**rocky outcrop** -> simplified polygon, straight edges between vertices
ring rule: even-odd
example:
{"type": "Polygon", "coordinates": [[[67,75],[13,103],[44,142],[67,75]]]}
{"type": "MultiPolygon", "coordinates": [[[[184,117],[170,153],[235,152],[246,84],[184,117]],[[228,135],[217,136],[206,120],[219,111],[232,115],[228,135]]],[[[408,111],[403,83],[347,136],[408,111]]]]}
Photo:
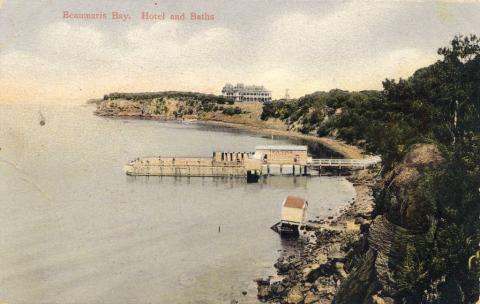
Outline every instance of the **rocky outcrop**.
{"type": "Polygon", "coordinates": [[[287,295],[287,303],[290,304],[299,304],[303,302],[304,298],[301,285],[297,285],[290,289],[290,290],[287,295]]]}
{"type": "Polygon", "coordinates": [[[401,226],[410,229],[421,229],[423,225],[428,219],[421,216],[424,211],[424,202],[416,198],[415,193],[424,174],[427,170],[433,168],[443,162],[443,158],[438,148],[432,144],[417,144],[412,146],[410,150],[406,155],[403,162],[394,168],[392,171],[385,175],[383,189],[384,195],[388,195],[387,200],[386,213],[401,226]]]}
{"type": "MultiPolygon", "coordinates": [[[[137,101],[123,99],[107,100],[97,103],[97,107],[95,114],[100,116],[123,117],[132,117],[153,118],[174,119],[178,114],[181,103],[179,100],[171,99],[165,99],[142,100],[135,100],[137,101]]],[[[188,110],[193,114],[194,110],[188,110]]]]}
{"type": "Polygon", "coordinates": [[[282,276],[281,280],[272,282],[268,279],[261,279],[257,280],[258,288],[258,297],[262,300],[273,302],[288,303],[329,303],[333,297],[336,287],[339,283],[346,275],[342,261],[344,260],[346,252],[342,250],[336,245],[345,241],[343,232],[332,230],[322,229],[318,229],[311,232],[306,238],[308,241],[303,247],[299,254],[280,257],[275,265],[278,274],[282,276]]]}
{"type": "Polygon", "coordinates": [[[436,146],[430,144],[413,145],[403,162],[385,176],[380,186],[380,196],[383,206],[378,207],[383,214],[377,216],[369,226],[368,232],[364,237],[363,242],[368,245],[357,252],[356,256],[362,257],[353,262],[350,258],[352,271],[336,293],[333,303],[393,303],[400,290],[398,278],[402,271],[402,263],[406,254],[406,244],[415,244],[416,251],[425,252],[433,239],[431,232],[423,228],[430,225],[421,225],[431,220],[423,202],[418,199],[415,192],[426,172],[443,161],[441,154],[436,146]]]}
{"type": "Polygon", "coordinates": [[[429,221],[422,202],[417,199],[416,190],[428,170],[441,163],[443,159],[437,147],[432,144],[413,145],[401,164],[385,175],[382,180],[375,182],[371,178],[355,176],[352,181],[357,191],[357,196],[353,203],[337,218],[330,220],[322,220],[319,228],[309,232],[305,237],[306,242],[299,254],[280,257],[275,265],[281,279],[271,282],[271,279],[258,281],[258,297],[264,301],[279,303],[393,304],[398,296],[399,289],[398,275],[402,270],[402,264],[406,251],[405,244],[415,244],[416,249],[422,251],[427,249],[432,239],[431,231],[425,230],[419,221],[429,221]],[[381,198],[382,206],[376,206],[376,217],[372,219],[371,187],[378,189],[377,204],[381,198]]]}
{"type": "Polygon", "coordinates": [[[369,198],[371,194],[367,184],[371,183],[371,176],[359,174],[351,177],[357,190],[357,196],[349,207],[343,210],[340,216],[329,220],[318,220],[312,221],[312,227],[298,242],[299,247],[295,254],[282,254],[274,265],[280,278],[274,281],[269,278],[256,280],[258,288],[258,298],[263,301],[275,303],[300,303],[304,304],[323,303],[331,303],[338,287],[344,280],[348,279],[350,270],[347,264],[347,257],[353,252],[352,243],[367,231],[365,227],[369,225],[370,215],[372,208],[372,202],[369,198]]]}

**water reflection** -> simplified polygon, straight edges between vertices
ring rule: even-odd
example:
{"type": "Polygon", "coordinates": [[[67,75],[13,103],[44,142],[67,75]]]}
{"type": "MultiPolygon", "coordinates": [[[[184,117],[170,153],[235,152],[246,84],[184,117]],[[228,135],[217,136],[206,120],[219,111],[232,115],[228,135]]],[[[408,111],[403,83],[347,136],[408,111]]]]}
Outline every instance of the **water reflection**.
{"type": "Polygon", "coordinates": [[[251,184],[247,183],[246,178],[240,177],[182,177],[160,176],[137,176],[125,175],[126,181],[129,183],[158,184],[189,185],[194,181],[201,181],[203,185],[208,185],[223,186],[227,185],[231,187],[236,186],[240,186],[242,187],[251,185],[251,187],[287,189],[295,189],[302,188],[306,189],[309,181],[319,177],[297,176],[275,176],[261,177],[257,183],[253,183],[251,184]]]}

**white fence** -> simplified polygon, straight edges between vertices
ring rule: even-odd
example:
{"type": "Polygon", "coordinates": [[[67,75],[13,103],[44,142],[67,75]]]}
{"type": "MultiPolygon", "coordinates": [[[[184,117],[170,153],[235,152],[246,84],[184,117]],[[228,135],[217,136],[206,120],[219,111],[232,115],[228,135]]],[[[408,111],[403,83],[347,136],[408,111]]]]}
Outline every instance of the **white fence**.
{"type": "Polygon", "coordinates": [[[340,167],[355,168],[365,168],[376,165],[381,162],[381,158],[378,156],[362,159],[312,159],[308,161],[308,166],[313,167],[337,167],[342,168],[340,167]]]}

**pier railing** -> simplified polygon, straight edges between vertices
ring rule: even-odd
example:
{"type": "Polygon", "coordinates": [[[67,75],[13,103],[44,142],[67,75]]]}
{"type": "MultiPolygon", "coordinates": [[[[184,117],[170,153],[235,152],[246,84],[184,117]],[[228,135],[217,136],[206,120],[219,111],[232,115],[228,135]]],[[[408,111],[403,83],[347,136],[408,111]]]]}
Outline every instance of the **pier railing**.
{"type": "Polygon", "coordinates": [[[237,161],[224,161],[220,162],[216,161],[211,158],[199,158],[177,157],[148,157],[144,158],[139,158],[129,162],[125,167],[126,175],[160,176],[198,176],[202,177],[209,176],[215,177],[232,176],[246,177],[247,173],[243,162],[237,161]]]}
{"type": "Polygon", "coordinates": [[[130,162],[125,166],[125,170],[128,175],[146,175],[171,176],[248,176],[248,172],[254,170],[255,174],[264,175],[282,175],[287,174],[294,175],[308,175],[310,169],[315,170],[322,171],[322,168],[344,169],[365,169],[373,166],[381,162],[381,157],[375,156],[363,159],[315,159],[309,158],[307,162],[302,163],[292,162],[291,163],[283,162],[277,163],[272,161],[266,162],[257,158],[258,164],[258,168],[254,165],[247,165],[243,159],[226,160],[218,161],[213,158],[163,157],[153,157],[139,158],[130,162]]]}
{"type": "Polygon", "coordinates": [[[308,167],[327,167],[348,168],[365,168],[373,166],[381,162],[381,158],[377,156],[372,157],[363,159],[311,159],[308,163],[308,167]]]}
{"type": "Polygon", "coordinates": [[[134,166],[194,166],[198,167],[213,166],[235,166],[242,167],[244,166],[243,161],[236,161],[238,160],[231,161],[216,161],[211,158],[203,157],[204,158],[196,157],[198,158],[188,157],[145,157],[130,161],[127,165],[134,166]]]}

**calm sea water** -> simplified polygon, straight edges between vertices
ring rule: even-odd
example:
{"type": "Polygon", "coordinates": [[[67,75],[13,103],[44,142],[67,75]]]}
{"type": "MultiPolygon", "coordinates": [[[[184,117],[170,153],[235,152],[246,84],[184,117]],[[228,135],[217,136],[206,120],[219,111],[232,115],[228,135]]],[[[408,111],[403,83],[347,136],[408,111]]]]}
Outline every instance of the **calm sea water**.
{"type": "Polygon", "coordinates": [[[255,184],[247,184],[240,179],[128,177],[123,172],[124,163],[134,158],[147,155],[208,156],[215,150],[236,151],[253,151],[257,144],[290,144],[288,140],[262,137],[258,135],[221,128],[193,124],[100,118],[93,115],[91,106],[40,106],[1,105],[0,113],[0,302],[15,303],[229,303],[232,298],[244,303],[256,303],[256,286],[252,279],[273,274],[273,263],[285,246],[269,227],[279,220],[281,204],[284,197],[291,194],[306,197],[310,205],[310,216],[331,214],[354,197],[353,186],[341,177],[272,177],[255,184]],[[43,114],[46,124],[41,127],[39,111],[43,114]]]}

